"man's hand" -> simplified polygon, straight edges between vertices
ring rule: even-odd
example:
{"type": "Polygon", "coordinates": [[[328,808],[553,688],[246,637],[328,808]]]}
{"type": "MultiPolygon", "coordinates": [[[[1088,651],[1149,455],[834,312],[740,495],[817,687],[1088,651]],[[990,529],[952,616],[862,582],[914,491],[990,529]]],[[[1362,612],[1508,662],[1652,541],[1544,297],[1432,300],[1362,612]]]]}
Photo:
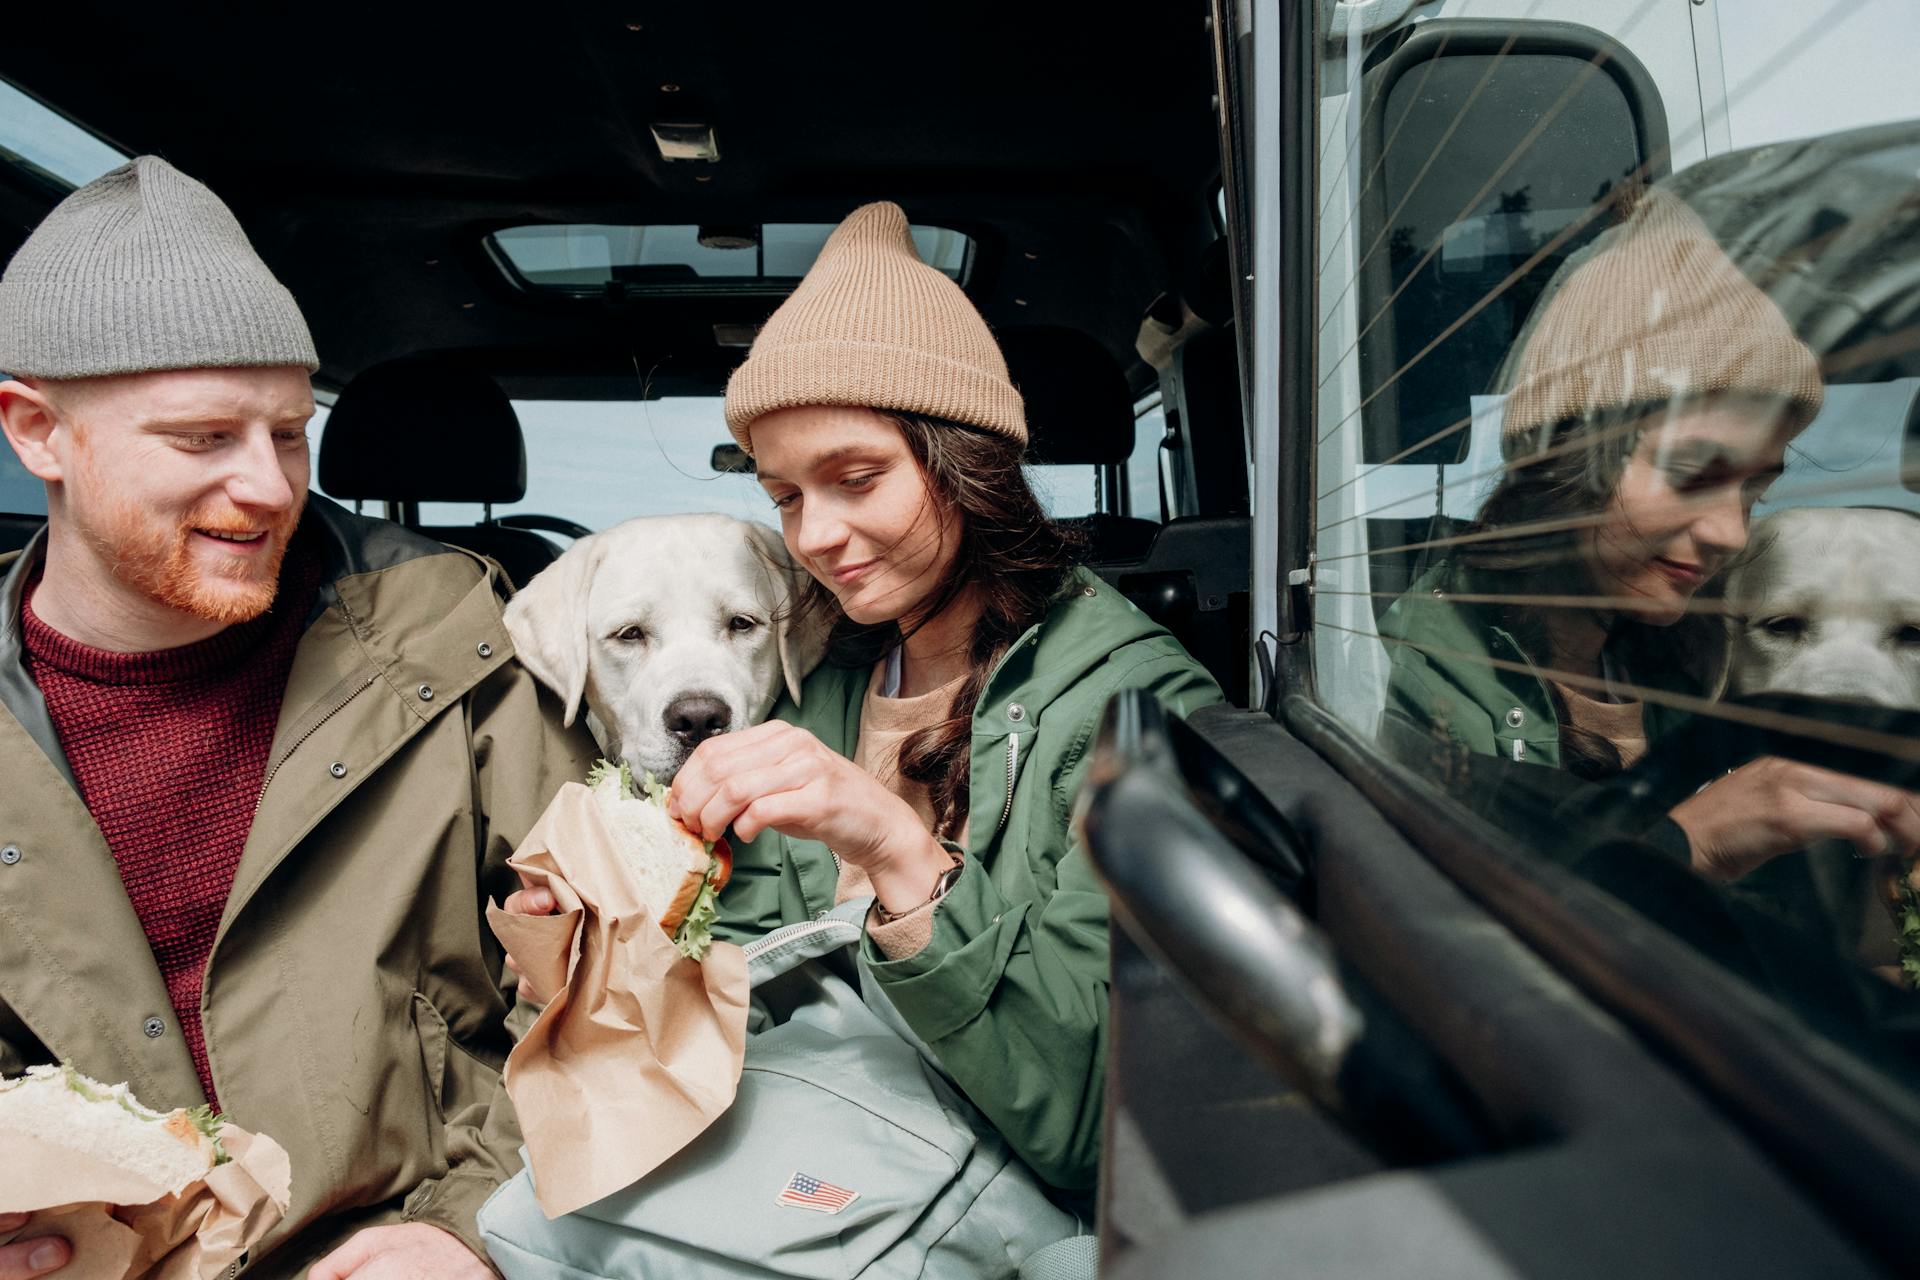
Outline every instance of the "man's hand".
{"type": "MultiPolygon", "coordinates": [[[[557,914],[559,909],[552,891],[543,885],[535,886],[521,874],[522,888],[509,896],[503,904],[503,910],[513,914],[543,916],[557,914]]],[[[538,991],[526,976],[510,952],[506,957],[506,965],[518,978],[518,999],[535,1005],[545,1005],[552,997],[552,993],[538,991]]]]}
{"type": "Polygon", "coordinates": [[[455,1236],[439,1228],[420,1222],[363,1229],[311,1268],[307,1280],[459,1280],[494,1280],[495,1273],[455,1236]]]}
{"type": "MultiPolygon", "coordinates": [[[[71,1247],[63,1237],[47,1236],[18,1241],[0,1248],[0,1280],[30,1280],[56,1271],[67,1263],[71,1255],[71,1247]]],[[[0,1214],[0,1236],[18,1230],[27,1222],[28,1213],[0,1214]]]]}

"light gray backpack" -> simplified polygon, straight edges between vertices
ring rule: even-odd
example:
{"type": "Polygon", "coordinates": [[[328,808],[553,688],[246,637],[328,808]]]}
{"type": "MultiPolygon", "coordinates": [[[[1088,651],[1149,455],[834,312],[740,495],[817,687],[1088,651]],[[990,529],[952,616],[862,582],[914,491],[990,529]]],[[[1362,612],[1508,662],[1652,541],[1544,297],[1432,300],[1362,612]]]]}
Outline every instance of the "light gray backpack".
{"type": "Polygon", "coordinates": [[[510,1280],[800,1277],[809,1280],[968,1280],[1019,1276],[1029,1280],[1090,1280],[1095,1271],[1094,1240],[1074,1217],[1048,1200],[1034,1176],[942,1073],[933,1057],[869,982],[871,1004],[818,958],[859,941],[868,901],[855,901],[822,918],[779,929],[746,947],[754,992],[742,1078],[734,1105],[688,1147],[631,1187],[550,1223],[535,1202],[530,1171],[509,1180],[483,1207],[478,1222],[494,1261],[510,1280]]]}

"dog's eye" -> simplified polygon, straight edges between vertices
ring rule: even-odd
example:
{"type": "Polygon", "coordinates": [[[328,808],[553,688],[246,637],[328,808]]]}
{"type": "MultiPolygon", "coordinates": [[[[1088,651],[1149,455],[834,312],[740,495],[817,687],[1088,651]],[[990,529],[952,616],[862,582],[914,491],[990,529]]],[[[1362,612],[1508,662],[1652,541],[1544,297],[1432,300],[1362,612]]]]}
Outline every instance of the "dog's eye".
{"type": "Polygon", "coordinates": [[[1806,621],[1799,617],[1783,615],[1762,620],[1761,626],[1769,635],[1789,639],[1796,639],[1802,636],[1806,629],[1806,621]]]}
{"type": "Polygon", "coordinates": [[[630,624],[621,628],[614,633],[613,638],[622,642],[636,643],[645,640],[646,634],[645,629],[636,624],[630,624]]]}
{"type": "Polygon", "coordinates": [[[1920,646],[1920,625],[1912,624],[1906,624],[1896,628],[1893,637],[1896,643],[1905,646],[1911,645],[1920,646]]]}
{"type": "Polygon", "coordinates": [[[758,620],[748,615],[735,615],[729,622],[730,630],[737,633],[742,633],[750,631],[759,625],[758,620]]]}

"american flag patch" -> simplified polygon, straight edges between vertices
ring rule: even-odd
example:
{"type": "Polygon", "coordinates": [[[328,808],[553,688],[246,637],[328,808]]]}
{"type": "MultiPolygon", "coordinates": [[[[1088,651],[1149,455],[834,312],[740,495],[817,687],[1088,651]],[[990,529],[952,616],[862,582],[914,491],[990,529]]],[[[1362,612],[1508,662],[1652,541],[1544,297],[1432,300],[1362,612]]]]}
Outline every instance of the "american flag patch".
{"type": "Polygon", "coordinates": [[[776,1203],[785,1206],[807,1209],[828,1214],[836,1214],[859,1198],[859,1193],[802,1173],[795,1173],[776,1198],[776,1203]]]}

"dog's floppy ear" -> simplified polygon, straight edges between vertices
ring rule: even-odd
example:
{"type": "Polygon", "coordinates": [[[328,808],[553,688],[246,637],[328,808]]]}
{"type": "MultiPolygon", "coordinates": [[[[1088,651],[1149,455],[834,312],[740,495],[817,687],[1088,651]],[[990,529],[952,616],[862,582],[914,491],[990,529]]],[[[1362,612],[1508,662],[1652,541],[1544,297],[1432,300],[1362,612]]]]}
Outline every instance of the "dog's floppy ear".
{"type": "Polygon", "coordinates": [[[562,699],[565,725],[571,727],[578,716],[586,686],[590,648],[587,609],[590,581],[602,558],[604,544],[598,534],[577,540],[559,559],[531,579],[506,605],[503,618],[521,664],[538,680],[562,699]]]}
{"type": "Polygon", "coordinates": [[[749,525],[749,533],[779,590],[773,614],[777,647],[786,689],[796,707],[800,705],[802,683],[824,657],[831,622],[824,609],[800,607],[803,593],[811,581],[809,575],[793,562],[778,531],[757,523],[749,525]]]}

